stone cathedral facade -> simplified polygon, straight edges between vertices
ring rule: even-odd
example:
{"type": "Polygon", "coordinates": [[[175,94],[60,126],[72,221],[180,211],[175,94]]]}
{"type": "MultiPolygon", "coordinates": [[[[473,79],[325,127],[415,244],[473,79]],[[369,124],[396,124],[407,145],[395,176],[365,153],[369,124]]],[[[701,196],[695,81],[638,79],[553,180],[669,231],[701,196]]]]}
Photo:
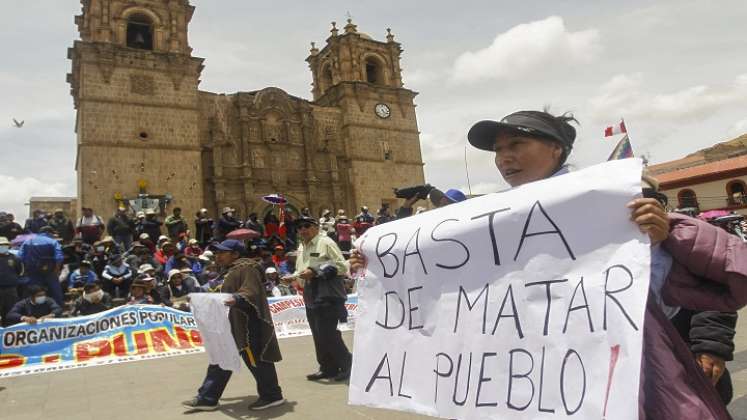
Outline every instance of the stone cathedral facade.
{"type": "Polygon", "coordinates": [[[333,23],[330,35],[321,49],[313,44],[307,60],[312,74],[312,100],[295,97],[275,87],[226,94],[201,91],[198,84],[206,60],[192,55],[187,30],[196,9],[186,0],[82,0],[82,14],[75,19],[81,37],[68,52],[73,66],[68,78],[76,110],[78,207],[92,207],[101,216],[109,216],[120,203],[135,203],[139,196],[141,207],[151,207],[160,200],[161,211],[178,206],[188,218],[204,206],[215,216],[225,206],[234,207],[242,218],[251,212],[263,213],[269,209],[261,196],[281,192],[296,209],[308,206],[316,216],[323,208],[342,208],[353,214],[363,204],[375,209],[383,203],[396,204],[392,188],[425,182],[414,102],[417,93],[404,88],[400,68],[401,47],[389,30],[385,41],[378,41],[359,31],[350,20],[340,29],[333,23]]]}

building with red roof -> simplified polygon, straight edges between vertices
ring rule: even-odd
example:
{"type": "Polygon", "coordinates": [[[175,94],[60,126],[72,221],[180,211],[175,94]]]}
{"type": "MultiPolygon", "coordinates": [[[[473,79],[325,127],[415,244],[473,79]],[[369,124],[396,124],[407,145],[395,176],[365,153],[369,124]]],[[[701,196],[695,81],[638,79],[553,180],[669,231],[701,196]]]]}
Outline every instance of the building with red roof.
{"type": "Polygon", "coordinates": [[[747,215],[747,134],[699,151],[677,160],[649,166],[649,173],[660,181],[660,191],[668,196],[671,209],[694,208],[700,212],[712,210],[734,211],[747,215]]]}

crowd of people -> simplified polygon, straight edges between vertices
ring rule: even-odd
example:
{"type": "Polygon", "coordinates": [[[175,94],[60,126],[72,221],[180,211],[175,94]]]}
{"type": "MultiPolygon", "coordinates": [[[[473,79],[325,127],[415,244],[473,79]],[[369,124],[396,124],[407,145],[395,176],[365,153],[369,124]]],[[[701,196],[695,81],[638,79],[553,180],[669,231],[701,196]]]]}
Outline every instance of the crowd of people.
{"type": "MultiPolygon", "coordinates": [[[[354,286],[347,275],[365,267],[365,257],[351,248],[355,237],[375,225],[425,210],[412,208],[417,201],[428,197],[435,208],[467,199],[458,189],[441,192],[425,184],[395,193],[406,201],[393,217],[385,206],[374,217],[365,207],[350,221],[343,211],[326,210],[317,218],[304,208],[297,217],[288,210],[282,216],[250,214],[243,222],[227,207],[216,221],[203,209],[196,215],[193,230],[176,207],[162,223],[153,209],[133,214],[123,207],[106,223],[88,207],[77,221],[69,220],[61,210],[49,215],[37,210],[22,228],[8,213],[0,213],[0,315],[4,326],[19,322],[35,323],[44,318],[95,313],[117,304],[158,304],[188,310],[187,297],[192,292],[228,292],[229,319],[236,345],[257,383],[259,399],[249,408],[262,409],[285,403],[274,366],[281,358],[266,297],[300,293],[304,299],[320,371],[306,376],[313,381],[328,378],[341,381],[349,378],[352,358],[336,327],[346,320],[345,298],[354,286]],[[240,228],[252,232],[251,238],[235,237],[240,228]]],[[[630,218],[651,241],[651,272],[649,298],[645,308],[639,410],[642,418],[729,419],[726,405],[732,398],[732,384],[725,362],[733,358],[736,310],[746,305],[747,247],[740,237],[703,221],[666,211],[666,197],[659,193],[656,179],[643,175],[642,196],[628,203],[630,218]]],[[[498,121],[483,121],[474,125],[468,135],[469,142],[478,149],[494,153],[498,172],[512,188],[568,173],[566,161],[572,151],[576,134],[570,115],[555,116],[543,111],[519,111],[498,121]]],[[[232,373],[212,364],[195,398],[183,403],[186,408],[213,411],[232,373]]]]}
{"type": "MultiPolygon", "coordinates": [[[[106,221],[90,208],[83,208],[81,216],[76,220],[69,218],[61,208],[49,213],[36,209],[22,227],[9,212],[0,212],[0,321],[3,327],[22,322],[34,323],[43,318],[94,314],[122,304],[155,304],[188,310],[187,297],[192,292],[220,292],[222,285],[220,269],[215,262],[214,247],[240,228],[256,232],[245,240],[246,256],[260,262],[266,294],[272,296],[303,294],[303,287],[292,276],[295,270],[299,220],[311,218],[309,209],[303,208],[298,216],[290,209],[284,211],[282,224],[275,214],[269,213],[260,220],[258,213],[251,213],[246,220],[239,219],[234,209],[224,208],[219,218],[213,219],[205,208],[196,214],[191,226],[177,206],[162,222],[155,208],[135,212],[125,207],[120,208],[106,221]]],[[[365,205],[352,220],[342,208],[335,213],[325,209],[317,220],[320,231],[334,241],[346,255],[355,239],[371,227],[394,219],[385,206],[374,216],[365,205]]],[[[345,285],[349,293],[355,285],[348,278],[345,285]]]]}

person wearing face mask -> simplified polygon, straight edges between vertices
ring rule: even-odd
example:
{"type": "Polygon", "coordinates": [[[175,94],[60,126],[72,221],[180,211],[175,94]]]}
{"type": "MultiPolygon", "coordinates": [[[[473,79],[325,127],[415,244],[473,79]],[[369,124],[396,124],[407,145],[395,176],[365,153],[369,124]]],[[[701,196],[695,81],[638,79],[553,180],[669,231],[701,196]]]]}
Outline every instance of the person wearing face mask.
{"type": "Polygon", "coordinates": [[[235,213],[235,210],[229,207],[224,207],[222,213],[222,214],[218,221],[217,225],[215,229],[215,241],[221,241],[225,239],[227,234],[241,227],[241,222],[234,217],[235,213]]]}
{"type": "Polygon", "coordinates": [[[20,259],[10,253],[10,243],[6,237],[0,237],[0,320],[2,328],[9,325],[6,318],[8,313],[11,309],[19,300],[18,289],[20,285],[20,277],[23,273],[23,265],[20,259]]]}
{"type": "Polygon", "coordinates": [[[37,285],[28,288],[29,297],[26,298],[16,303],[7,315],[8,323],[12,325],[23,322],[30,324],[34,324],[45,319],[58,317],[62,315],[62,309],[54,300],[47,297],[45,289],[37,285]]]}
{"type": "Polygon", "coordinates": [[[84,285],[84,290],[82,296],[77,299],[74,304],[74,308],[72,312],[72,316],[82,316],[94,314],[106,311],[113,307],[111,295],[103,291],[99,282],[84,285]]]}

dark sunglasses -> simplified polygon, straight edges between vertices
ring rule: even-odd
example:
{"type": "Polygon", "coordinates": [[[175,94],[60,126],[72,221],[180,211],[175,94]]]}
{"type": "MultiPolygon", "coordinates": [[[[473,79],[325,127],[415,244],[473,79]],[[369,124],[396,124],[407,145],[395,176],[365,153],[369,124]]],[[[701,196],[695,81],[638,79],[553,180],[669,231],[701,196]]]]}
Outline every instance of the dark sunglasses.
{"type": "Polygon", "coordinates": [[[315,225],[312,224],[310,223],[303,223],[298,226],[299,229],[307,229],[315,225]]]}

